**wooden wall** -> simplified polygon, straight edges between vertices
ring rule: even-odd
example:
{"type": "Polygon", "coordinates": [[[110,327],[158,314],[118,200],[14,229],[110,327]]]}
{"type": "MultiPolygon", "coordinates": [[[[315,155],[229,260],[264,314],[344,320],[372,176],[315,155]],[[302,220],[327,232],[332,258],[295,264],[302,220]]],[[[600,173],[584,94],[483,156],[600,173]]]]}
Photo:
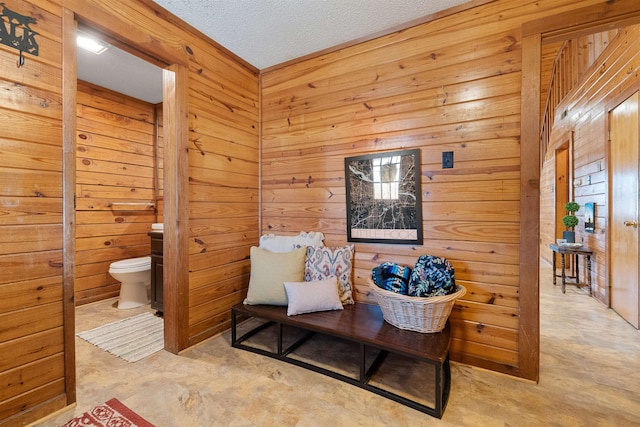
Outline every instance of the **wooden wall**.
{"type": "Polygon", "coordinates": [[[590,68],[581,81],[558,107],[555,122],[541,176],[541,257],[547,262],[551,263],[551,254],[548,245],[555,241],[554,206],[555,149],[569,139],[573,137],[573,187],[574,199],[582,206],[577,215],[582,218],[584,214],[584,204],[588,202],[596,202],[596,216],[595,233],[584,233],[583,222],[576,229],[576,241],[582,242],[594,250],[595,256],[592,265],[592,281],[595,298],[608,305],[609,301],[605,246],[607,238],[608,211],[606,146],[606,107],[620,94],[639,82],[638,75],[640,71],[640,26],[636,25],[620,31],[618,37],[610,41],[608,47],[590,68]],[[558,116],[563,111],[569,111],[564,120],[558,116]],[[624,68],[617,64],[625,64],[624,68]]]}
{"type": "MultiPolygon", "coordinates": [[[[520,159],[521,24],[591,5],[609,4],[603,0],[481,1],[436,16],[415,27],[265,71],[260,92],[257,70],[149,0],[4,0],[5,6],[23,15],[36,17],[40,56],[26,56],[25,67],[16,68],[17,51],[1,45],[0,162],[0,228],[0,380],[6,385],[0,395],[0,425],[23,425],[75,401],[73,315],[64,312],[73,299],[61,277],[67,271],[63,215],[72,204],[63,179],[63,142],[73,141],[62,121],[73,123],[61,95],[77,97],[68,80],[75,75],[73,35],[68,21],[77,19],[166,64],[176,73],[176,98],[166,110],[164,174],[175,178],[164,182],[165,226],[179,260],[188,251],[187,262],[169,266],[176,282],[167,284],[175,312],[164,312],[172,351],[176,352],[229,327],[229,307],[243,298],[248,281],[249,249],[261,232],[324,231],[329,245],[345,243],[344,156],[416,146],[422,149],[424,245],[412,247],[391,245],[357,245],[355,271],[358,301],[371,301],[363,285],[371,267],[385,260],[411,261],[425,251],[450,257],[469,293],[451,315],[454,328],[453,359],[518,375],[523,367],[519,336],[538,332],[532,324],[522,324],[519,229],[537,224],[521,223],[520,170],[526,166],[520,159]],[[441,151],[454,151],[456,166],[447,172],[439,167],[441,151]],[[259,108],[263,109],[262,141],[259,148],[259,108]],[[259,183],[259,156],[264,177],[259,183]],[[263,205],[257,204],[261,185],[263,205]]],[[[537,258],[537,244],[526,248],[537,258]]]]}
{"type": "Polygon", "coordinates": [[[618,33],[617,29],[588,34],[572,39],[552,43],[544,44],[542,48],[541,69],[541,106],[543,149],[542,156],[546,156],[550,130],[553,126],[557,106],[567,95],[584,77],[601,53],[606,49],[610,42],[618,33]]]}
{"type": "MultiPolygon", "coordinates": [[[[447,257],[454,265],[458,282],[466,287],[469,293],[457,303],[451,317],[453,330],[452,359],[517,375],[523,370],[537,374],[537,367],[520,366],[530,349],[520,350],[519,335],[538,326],[520,324],[520,252],[521,206],[520,94],[521,90],[521,24],[544,16],[597,3],[560,0],[529,2],[499,0],[430,21],[409,29],[262,71],[262,231],[287,233],[302,230],[322,230],[329,246],[346,243],[345,193],[343,159],[350,156],[396,149],[421,148],[424,244],[419,246],[357,244],[355,259],[355,299],[361,302],[373,302],[365,283],[373,267],[387,260],[412,265],[419,255],[427,253],[447,257]],[[441,169],[442,153],[454,151],[454,169],[441,169]]],[[[531,254],[536,259],[538,248],[533,245],[531,254]]]]}
{"type": "Polygon", "coordinates": [[[111,263],[119,260],[150,255],[149,233],[151,224],[157,222],[155,206],[159,197],[157,189],[156,134],[156,106],[83,82],[78,82],[77,105],[76,176],[76,215],[75,300],[78,305],[119,295],[120,284],[107,272],[111,263]],[[145,206],[119,205],[117,203],[152,203],[153,207],[145,206]]]}
{"type": "MultiPolygon", "coordinates": [[[[169,183],[173,194],[185,187],[187,215],[179,218],[180,225],[168,224],[172,230],[187,230],[191,247],[188,262],[170,266],[189,280],[170,284],[172,295],[186,295],[186,305],[177,312],[164,313],[175,352],[228,328],[231,305],[241,300],[246,290],[249,248],[258,241],[258,71],[194,29],[167,13],[151,0],[77,0],[5,0],[4,5],[19,14],[36,17],[40,56],[26,56],[25,67],[17,68],[18,51],[0,45],[1,86],[0,121],[0,229],[0,359],[0,379],[5,386],[0,393],[0,425],[18,426],[36,420],[75,401],[74,342],[73,312],[63,312],[69,303],[73,306],[73,280],[63,284],[63,259],[74,260],[64,254],[63,206],[73,206],[72,198],[63,200],[65,177],[63,166],[63,89],[72,85],[64,82],[75,76],[75,64],[71,59],[64,68],[62,58],[76,48],[70,24],[74,19],[106,33],[185,74],[176,90],[184,90],[185,122],[188,132],[189,164],[177,172],[178,179],[169,183]],[[65,289],[72,289],[65,300],[65,289]]],[[[81,303],[115,293],[103,271],[111,257],[143,255],[148,249],[146,231],[155,219],[152,212],[118,213],[105,209],[106,199],[147,199],[153,188],[151,144],[153,109],[125,98],[81,84],[88,91],[67,91],[77,98],[77,187],[78,198],[77,251],[78,297],[81,303]],[[123,141],[135,140],[137,154],[118,152],[123,141]],[[116,227],[106,235],[94,235],[94,222],[116,227]],[[112,171],[126,168],[130,174],[127,184],[112,171]],[[134,196],[130,195],[132,178],[137,183],[134,196]],[[106,241],[121,249],[104,248],[106,241]],[[111,135],[104,135],[105,127],[111,127],[111,135]],[[99,264],[101,272],[91,270],[99,264]]],[[[166,191],[163,128],[159,126],[160,154],[158,169],[159,222],[163,220],[164,198],[166,191]]]]}
{"type": "Polygon", "coordinates": [[[258,80],[256,75],[236,69],[232,64],[221,61],[208,52],[202,52],[200,60],[214,68],[210,74],[200,73],[195,69],[191,72],[189,118],[189,345],[230,328],[230,307],[243,300],[248,286],[250,247],[258,243],[258,80]]]}
{"type": "Polygon", "coordinates": [[[37,17],[37,22],[30,27],[38,33],[39,56],[25,55],[24,66],[17,68],[18,51],[0,44],[0,301],[0,425],[22,425],[21,411],[30,411],[33,420],[66,405],[62,271],[63,250],[62,119],[61,10],[47,2],[40,6],[28,1],[5,1],[4,6],[21,15],[37,17]]]}
{"type": "MultiPolygon", "coordinates": [[[[173,300],[179,300],[176,313],[165,305],[165,339],[175,337],[175,352],[227,329],[230,324],[230,307],[243,299],[248,284],[249,248],[258,242],[258,71],[148,0],[135,2],[94,0],[65,2],[68,7],[74,10],[84,25],[100,28],[108,34],[159,60],[186,69],[186,103],[185,122],[176,125],[188,127],[187,167],[178,166],[177,177],[168,183],[164,178],[160,183],[160,220],[165,220],[165,261],[168,249],[183,257],[181,246],[167,245],[168,235],[177,235],[176,230],[184,230],[188,235],[186,262],[169,266],[165,262],[165,278],[169,267],[180,277],[187,277],[185,283],[165,280],[165,301],[169,291],[173,300]],[[167,193],[169,186],[173,196],[179,195],[181,203],[179,210],[185,214],[166,224],[167,193]]],[[[159,167],[167,172],[166,153],[161,148],[159,167]]],[[[166,128],[158,130],[162,147],[167,147],[166,128]]]]}

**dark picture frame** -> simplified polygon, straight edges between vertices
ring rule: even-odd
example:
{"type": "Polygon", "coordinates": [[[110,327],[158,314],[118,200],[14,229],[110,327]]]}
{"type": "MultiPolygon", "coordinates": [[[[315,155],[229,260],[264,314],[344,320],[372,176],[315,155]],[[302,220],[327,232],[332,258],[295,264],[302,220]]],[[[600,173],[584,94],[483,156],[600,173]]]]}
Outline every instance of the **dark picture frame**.
{"type": "Polygon", "coordinates": [[[420,149],[412,149],[389,152],[384,152],[345,158],[345,175],[347,214],[347,241],[352,242],[407,244],[423,244],[420,167],[420,149]]]}

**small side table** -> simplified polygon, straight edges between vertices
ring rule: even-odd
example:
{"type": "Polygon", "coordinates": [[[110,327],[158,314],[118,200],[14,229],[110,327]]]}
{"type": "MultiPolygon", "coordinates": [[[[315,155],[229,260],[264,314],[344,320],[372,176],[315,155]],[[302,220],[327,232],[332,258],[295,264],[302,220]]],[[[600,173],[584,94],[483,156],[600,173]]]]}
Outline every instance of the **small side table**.
{"type": "Polygon", "coordinates": [[[561,276],[562,292],[565,293],[566,289],[566,279],[568,278],[572,279],[575,278],[577,282],[571,284],[580,287],[584,285],[588,286],[590,296],[592,295],[591,280],[591,256],[594,254],[592,250],[585,246],[575,248],[564,246],[559,246],[555,244],[550,244],[553,260],[553,284],[556,285],[556,278],[561,276]],[[565,272],[565,255],[575,255],[576,271],[576,276],[567,276],[565,272]],[[580,283],[579,266],[579,256],[583,256],[586,261],[585,269],[586,283],[580,283]],[[561,275],[556,275],[556,253],[561,254],[561,275]]]}

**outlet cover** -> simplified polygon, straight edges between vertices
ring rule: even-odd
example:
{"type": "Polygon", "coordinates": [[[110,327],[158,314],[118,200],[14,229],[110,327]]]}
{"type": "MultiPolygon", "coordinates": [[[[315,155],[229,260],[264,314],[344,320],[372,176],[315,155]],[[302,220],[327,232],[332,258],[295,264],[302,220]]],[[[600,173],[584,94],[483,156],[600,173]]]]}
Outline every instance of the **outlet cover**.
{"type": "Polygon", "coordinates": [[[453,158],[453,154],[452,150],[447,152],[442,152],[442,168],[453,168],[454,162],[453,158]]]}

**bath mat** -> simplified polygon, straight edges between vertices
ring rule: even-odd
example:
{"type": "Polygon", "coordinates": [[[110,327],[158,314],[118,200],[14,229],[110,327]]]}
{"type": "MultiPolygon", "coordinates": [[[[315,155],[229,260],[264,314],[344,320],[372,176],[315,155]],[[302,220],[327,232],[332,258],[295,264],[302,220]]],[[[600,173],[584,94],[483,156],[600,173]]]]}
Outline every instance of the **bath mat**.
{"type": "Polygon", "coordinates": [[[150,423],[127,407],[117,399],[113,398],[101,405],[99,405],[78,417],[74,418],[61,427],[109,427],[113,426],[124,427],[155,427],[150,423]]]}
{"type": "Polygon", "coordinates": [[[129,362],[135,362],[163,349],[164,345],[164,328],[163,319],[149,312],[145,313],[104,325],[97,328],[75,334],[80,338],[108,352],[129,362]]]}

